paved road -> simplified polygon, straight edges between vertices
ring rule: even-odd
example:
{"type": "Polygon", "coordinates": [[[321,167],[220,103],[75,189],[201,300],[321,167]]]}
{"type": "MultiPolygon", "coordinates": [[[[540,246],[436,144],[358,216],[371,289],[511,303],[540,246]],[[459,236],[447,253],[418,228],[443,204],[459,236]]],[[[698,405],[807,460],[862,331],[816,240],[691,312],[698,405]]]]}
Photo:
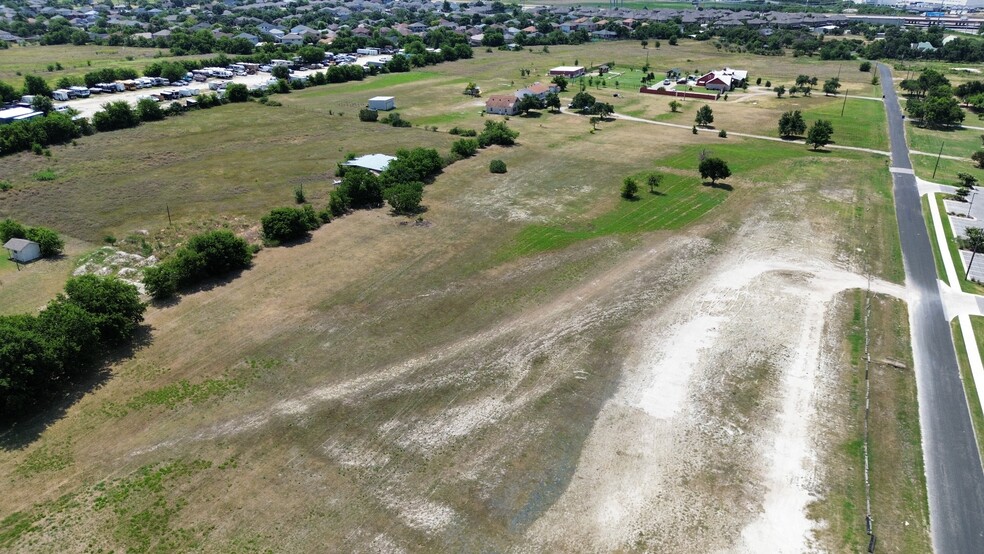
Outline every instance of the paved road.
{"type": "MultiPolygon", "coordinates": [[[[921,210],[920,199],[909,159],[901,111],[894,88],[890,70],[882,64],[878,64],[889,125],[895,201],[907,283],[910,294],[910,316],[929,500],[932,539],[935,552],[942,554],[979,554],[984,551],[984,476],[957,364],[949,323],[944,315],[933,254],[921,210]]],[[[889,549],[899,545],[882,545],[889,549]]],[[[876,460],[872,471],[878,471],[876,460]]],[[[897,522],[882,522],[889,525],[897,522]]]]}

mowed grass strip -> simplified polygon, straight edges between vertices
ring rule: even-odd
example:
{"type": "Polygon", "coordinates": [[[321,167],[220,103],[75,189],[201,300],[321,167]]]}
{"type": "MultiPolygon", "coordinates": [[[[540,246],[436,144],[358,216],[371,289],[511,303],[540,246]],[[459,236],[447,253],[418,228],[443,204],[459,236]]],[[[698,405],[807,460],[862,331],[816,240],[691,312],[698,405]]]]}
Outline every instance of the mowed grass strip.
{"type": "Polygon", "coordinates": [[[934,259],[937,271],[938,278],[948,285],[950,285],[945,269],[941,252],[936,236],[935,229],[930,211],[929,196],[928,195],[921,197],[922,209],[929,238],[934,254],[934,259]]]}
{"type": "Polygon", "coordinates": [[[848,98],[845,105],[842,98],[837,98],[836,101],[829,102],[803,110],[803,116],[808,126],[818,119],[830,120],[834,129],[833,144],[883,150],[887,150],[889,146],[886,115],[883,103],[871,100],[848,98]]]}
{"type": "MultiPolygon", "coordinates": [[[[959,283],[962,291],[973,294],[984,294],[984,285],[981,285],[967,279],[963,264],[961,260],[959,248],[944,205],[943,195],[936,195],[935,197],[941,218],[947,245],[948,254],[951,258],[958,276],[959,283]]],[[[935,233],[934,229],[931,234],[935,233]]]]}
{"type": "MultiPolygon", "coordinates": [[[[916,385],[912,367],[907,311],[905,302],[876,294],[872,298],[868,329],[871,358],[870,384],[869,455],[872,517],[879,550],[898,552],[930,552],[928,508],[922,456],[916,385]],[[906,367],[898,368],[882,360],[891,360],[906,367]]],[[[823,424],[825,440],[821,461],[825,469],[822,494],[808,509],[811,517],[824,523],[814,532],[826,550],[838,552],[867,552],[868,540],[865,523],[865,493],[863,425],[865,412],[864,318],[865,292],[856,290],[844,293],[836,322],[829,331],[841,340],[841,362],[827,410],[829,417],[823,424]]]]}
{"type": "MultiPolygon", "coordinates": [[[[942,155],[956,156],[969,159],[973,153],[982,148],[982,141],[981,136],[984,131],[962,128],[930,129],[913,124],[909,124],[906,129],[906,134],[908,138],[910,147],[914,150],[935,154],[939,153],[942,146],[942,155]]],[[[976,118],[970,117],[965,121],[972,126],[976,123],[976,118]]]]}
{"type": "MultiPolygon", "coordinates": [[[[971,372],[969,359],[959,320],[955,318],[951,323],[951,329],[959,367],[978,448],[984,460],[984,411],[974,378],[971,372]]],[[[970,316],[973,331],[980,351],[984,351],[984,317],[976,316],[970,316]]]]}

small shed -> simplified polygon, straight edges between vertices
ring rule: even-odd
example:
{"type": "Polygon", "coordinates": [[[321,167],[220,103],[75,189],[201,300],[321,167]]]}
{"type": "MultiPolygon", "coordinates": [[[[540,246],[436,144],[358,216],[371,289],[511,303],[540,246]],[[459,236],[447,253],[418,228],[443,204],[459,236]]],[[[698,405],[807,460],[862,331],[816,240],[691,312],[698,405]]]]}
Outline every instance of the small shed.
{"type": "Polygon", "coordinates": [[[32,261],[41,257],[40,245],[36,242],[25,239],[13,238],[7,241],[3,246],[9,253],[9,258],[20,263],[27,263],[32,261]]]}
{"type": "Polygon", "coordinates": [[[372,110],[383,111],[392,110],[396,108],[395,103],[395,98],[391,96],[375,96],[377,97],[370,98],[368,102],[368,108],[372,110]]]}

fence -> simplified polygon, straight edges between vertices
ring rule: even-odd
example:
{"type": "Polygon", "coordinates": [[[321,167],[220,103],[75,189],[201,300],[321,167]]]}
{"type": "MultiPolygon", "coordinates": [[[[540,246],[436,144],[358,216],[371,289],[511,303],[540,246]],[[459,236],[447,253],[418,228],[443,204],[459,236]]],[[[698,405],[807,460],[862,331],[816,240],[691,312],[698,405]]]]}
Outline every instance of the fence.
{"type": "Polygon", "coordinates": [[[720,93],[706,93],[685,91],[669,90],[661,88],[651,88],[643,86],[641,87],[639,92],[643,93],[677,97],[682,98],[688,98],[708,100],[716,100],[720,97],[720,93]]]}

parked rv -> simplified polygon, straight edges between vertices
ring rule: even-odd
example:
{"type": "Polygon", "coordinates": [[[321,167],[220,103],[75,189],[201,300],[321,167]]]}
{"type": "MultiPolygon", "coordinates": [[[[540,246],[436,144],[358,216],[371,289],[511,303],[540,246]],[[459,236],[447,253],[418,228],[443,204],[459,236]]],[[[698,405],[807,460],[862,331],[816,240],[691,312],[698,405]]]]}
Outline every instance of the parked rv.
{"type": "Polygon", "coordinates": [[[73,93],[76,97],[83,98],[89,97],[90,93],[89,89],[86,87],[78,86],[74,86],[69,89],[71,93],[73,93]]]}
{"type": "Polygon", "coordinates": [[[71,98],[69,90],[64,89],[60,89],[52,91],[52,96],[53,100],[60,101],[67,101],[71,98]]]}

